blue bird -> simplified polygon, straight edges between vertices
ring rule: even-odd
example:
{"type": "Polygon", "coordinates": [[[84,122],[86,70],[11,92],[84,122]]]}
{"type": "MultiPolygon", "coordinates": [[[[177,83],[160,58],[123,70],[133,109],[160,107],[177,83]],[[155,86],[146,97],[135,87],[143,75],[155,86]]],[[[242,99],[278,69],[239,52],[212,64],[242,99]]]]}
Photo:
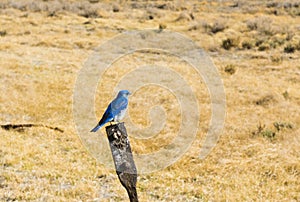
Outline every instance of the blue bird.
{"type": "Polygon", "coordinates": [[[95,132],[101,128],[104,125],[109,122],[115,121],[118,122],[122,119],[124,118],[127,109],[128,103],[128,97],[131,93],[127,90],[120,90],[116,98],[109,104],[106,110],[101,119],[95,128],[92,129],[91,132],[95,132]]]}

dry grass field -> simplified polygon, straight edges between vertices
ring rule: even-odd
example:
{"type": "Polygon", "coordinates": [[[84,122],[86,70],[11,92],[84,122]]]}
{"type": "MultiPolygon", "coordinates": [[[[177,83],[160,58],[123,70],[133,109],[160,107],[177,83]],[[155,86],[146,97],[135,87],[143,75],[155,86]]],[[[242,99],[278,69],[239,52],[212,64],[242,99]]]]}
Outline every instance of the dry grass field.
{"type": "MultiPolygon", "coordinates": [[[[0,201],[128,201],[127,193],[120,183],[114,171],[107,168],[93,157],[82,143],[77,133],[73,119],[73,92],[78,73],[95,48],[115,36],[128,30],[158,29],[159,27],[181,33],[194,41],[208,53],[218,70],[223,81],[226,94],[226,118],[224,128],[217,145],[205,159],[198,158],[211,116],[209,94],[204,82],[191,71],[187,72],[186,65],[169,56],[162,55],[159,60],[173,62],[174,69],[185,77],[194,92],[200,107],[201,114],[197,136],[192,145],[182,158],[169,167],[153,173],[139,175],[137,189],[140,201],[300,201],[300,20],[300,4],[296,1],[265,0],[245,1],[157,1],[118,1],[113,3],[108,1],[52,0],[1,0],[0,5],[0,124],[34,124],[30,127],[10,128],[0,127],[0,201]]],[[[147,114],[152,105],[162,105],[167,115],[165,128],[152,139],[142,140],[129,133],[133,153],[145,153],[154,151],[169,143],[179,129],[180,110],[175,96],[156,86],[150,86],[139,90],[130,98],[129,113],[131,119],[141,127],[145,127],[151,123],[147,114]]],[[[146,53],[135,53],[113,64],[103,77],[104,83],[99,83],[95,104],[97,120],[113,96],[112,92],[120,77],[137,66],[153,61],[158,58],[146,53]]],[[[94,125],[86,127],[91,129],[94,125]]]]}

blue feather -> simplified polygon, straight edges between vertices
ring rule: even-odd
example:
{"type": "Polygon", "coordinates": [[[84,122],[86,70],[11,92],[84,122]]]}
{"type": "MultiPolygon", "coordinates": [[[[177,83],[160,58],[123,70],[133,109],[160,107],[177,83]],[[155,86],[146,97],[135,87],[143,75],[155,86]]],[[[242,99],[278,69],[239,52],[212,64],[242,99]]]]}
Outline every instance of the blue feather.
{"type": "Polygon", "coordinates": [[[126,90],[120,90],[116,98],[109,104],[106,110],[101,119],[95,128],[92,129],[91,132],[95,132],[101,128],[104,125],[109,122],[114,121],[118,121],[124,117],[128,104],[128,95],[130,95],[130,92],[126,90]]]}

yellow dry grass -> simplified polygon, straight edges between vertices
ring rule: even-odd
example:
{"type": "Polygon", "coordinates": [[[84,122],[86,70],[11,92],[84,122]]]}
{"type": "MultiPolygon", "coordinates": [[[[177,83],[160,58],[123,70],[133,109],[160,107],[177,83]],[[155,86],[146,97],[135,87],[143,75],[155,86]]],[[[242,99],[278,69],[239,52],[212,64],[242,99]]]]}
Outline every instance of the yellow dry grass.
{"type": "MultiPolygon", "coordinates": [[[[166,3],[158,1],[135,1],[114,3],[102,2],[96,18],[88,18],[81,16],[80,12],[72,7],[66,10],[60,10],[61,4],[72,5],[80,1],[36,1],[51,5],[47,11],[31,5],[33,1],[5,1],[0,4],[0,61],[1,75],[0,116],[1,124],[11,124],[26,123],[43,124],[64,129],[63,133],[43,127],[26,128],[22,131],[0,129],[1,134],[0,149],[0,201],[128,201],[126,192],[120,184],[115,173],[96,161],[82,144],[76,132],[73,120],[72,107],[73,91],[77,74],[95,48],[109,39],[126,30],[140,30],[162,26],[170,30],[179,32],[192,39],[209,54],[218,69],[224,83],[226,94],[226,118],[224,130],[216,146],[207,158],[202,160],[198,157],[211,116],[209,95],[204,83],[194,73],[192,69],[186,71],[188,65],[176,60],[170,56],[162,56],[160,65],[173,61],[173,68],[187,78],[200,106],[201,115],[197,137],[189,151],[178,161],[167,168],[151,174],[139,175],[137,188],[140,201],[300,201],[300,127],[300,50],[299,7],[295,6],[297,2],[291,2],[289,7],[279,2],[277,6],[273,6],[267,1],[242,1],[237,5],[220,1],[170,1],[166,3]],[[232,39],[233,45],[228,51],[221,47],[224,39],[232,39]],[[213,33],[218,24],[225,24],[224,30],[213,33]],[[288,44],[295,48],[294,53],[286,53],[288,44]],[[251,49],[245,49],[244,42],[251,44],[251,49]],[[282,124],[278,131],[273,123],[282,124]],[[266,126],[259,132],[259,124],[266,126]],[[166,4],[162,9],[156,7],[166,4]],[[111,11],[118,8],[118,12],[111,11]]],[[[148,113],[151,106],[159,104],[165,107],[167,115],[166,124],[161,133],[151,139],[144,141],[131,137],[132,150],[137,153],[145,153],[154,151],[168,144],[178,129],[180,111],[174,95],[156,86],[150,86],[139,90],[130,102],[129,109],[130,118],[137,124],[146,128],[150,123],[148,113]],[[150,101],[142,104],[150,94],[150,101]]],[[[106,83],[99,83],[95,104],[96,115],[100,116],[111,97],[112,89],[126,72],[155,59],[151,54],[135,53],[116,62],[102,78],[106,83]],[[141,62],[144,57],[150,61],[141,62]],[[100,92],[106,96],[100,98],[100,92]]],[[[93,14],[93,10],[87,11],[93,14]]]]}

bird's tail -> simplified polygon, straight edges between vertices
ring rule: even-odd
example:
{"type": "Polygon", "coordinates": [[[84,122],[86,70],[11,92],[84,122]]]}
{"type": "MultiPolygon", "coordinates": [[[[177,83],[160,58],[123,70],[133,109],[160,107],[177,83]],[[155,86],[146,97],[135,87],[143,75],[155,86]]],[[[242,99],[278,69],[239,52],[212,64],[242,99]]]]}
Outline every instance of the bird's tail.
{"type": "Polygon", "coordinates": [[[99,125],[98,125],[89,132],[95,132],[100,129],[103,125],[103,124],[99,125]]]}

